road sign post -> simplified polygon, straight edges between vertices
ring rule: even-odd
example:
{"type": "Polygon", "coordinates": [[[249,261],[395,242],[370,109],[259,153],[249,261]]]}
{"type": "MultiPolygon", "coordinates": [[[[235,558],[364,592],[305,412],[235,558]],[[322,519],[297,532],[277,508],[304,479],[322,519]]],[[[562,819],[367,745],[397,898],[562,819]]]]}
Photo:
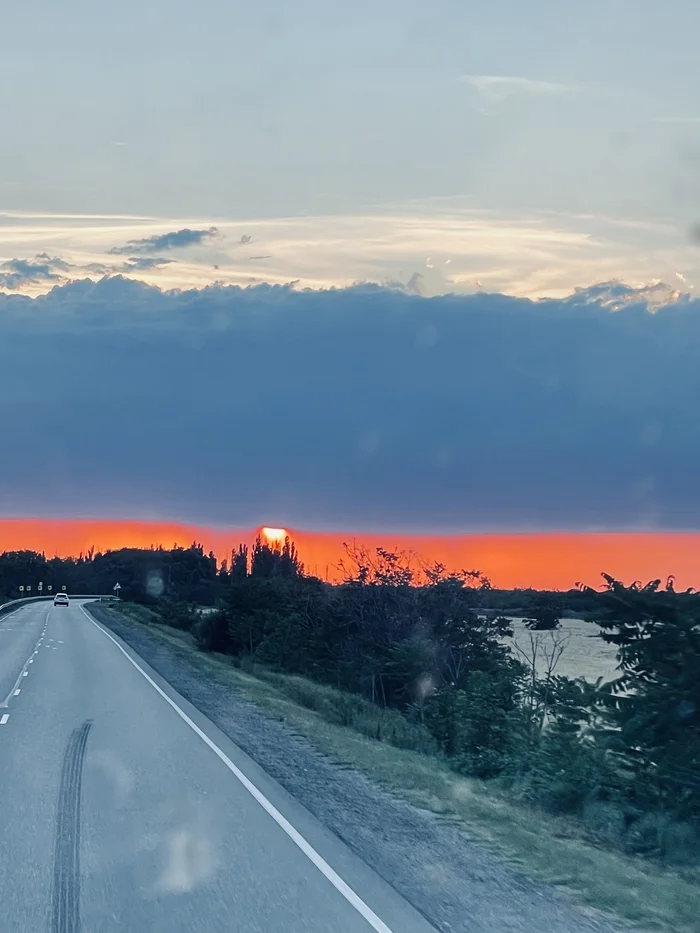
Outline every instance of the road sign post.
{"type": "Polygon", "coordinates": [[[120,598],[119,594],[121,589],[121,585],[117,582],[114,587],[113,590],[115,598],[118,599],[120,598]]]}

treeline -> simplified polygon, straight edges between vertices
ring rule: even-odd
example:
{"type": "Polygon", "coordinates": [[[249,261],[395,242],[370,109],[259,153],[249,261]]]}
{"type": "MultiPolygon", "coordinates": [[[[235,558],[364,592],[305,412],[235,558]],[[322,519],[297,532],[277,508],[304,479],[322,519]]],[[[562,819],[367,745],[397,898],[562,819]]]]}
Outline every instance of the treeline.
{"type": "Polygon", "coordinates": [[[4,552],[0,556],[0,602],[27,595],[26,587],[31,587],[31,595],[37,595],[41,583],[43,593],[56,592],[65,587],[68,593],[104,595],[112,595],[115,585],[119,583],[121,597],[133,601],[155,601],[169,593],[179,600],[212,606],[222,594],[229,573],[222,573],[214,554],[205,552],[201,544],[195,542],[188,548],[174,546],[170,550],[160,547],[147,549],[127,548],[102,553],[91,550],[74,558],[48,558],[43,554],[28,550],[4,552]]]}
{"type": "Polygon", "coordinates": [[[674,592],[673,582],[624,585],[607,576],[603,592],[581,586],[581,593],[595,610],[600,636],[618,648],[619,678],[610,685],[559,676],[556,665],[565,645],[556,617],[558,596],[532,595],[531,637],[513,651],[509,620],[483,611],[485,597],[492,593],[488,579],[477,571],[449,572],[441,565],[414,567],[400,555],[383,550],[348,549],[344,582],[333,587],[305,574],[289,541],[280,550],[257,542],[250,560],[241,558],[238,573],[230,576],[220,611],[204,616],[169,605],[170,622],[190,629],[201,649],[228,653],[240,662],[300,675],[363,697],[380,707],[398,711],[414,728],[375,735],[375,739],[439,754],[458,772],[498,783],[518,799],[554,813],[572,815],[595,839],[631,852],[694,865],[700,856],[700,595],[674,592]]]}
{"type": "Polygon", "coordinates": [[[64,589],[70,594],[112,595],[118,583],[120,598],[130,601],[155,604],[163,601],[181,604],[215,606],[225,597],[231,582],[247,576],[298,574],[304,571],[294,545],[288,541],[273,550],[258,538],[252,549],[240,544],[231,551],[230,556],[219,563],[213,552],[206,552],[200,543],[194,542],[188,547],[123,548],[102,553],[93,548],[77,557],[47,558],[44,554],[28,550],[0,553],[0,603],[26,596],[28,586],[32,595],[38,595],[40,583],[44,595],[64,589]]]}
{"type": "MultiPolygon", "coordinates": [[[[35,596],[41,583],[44,594],[65,588],[70,593],[110,595],[118,582],[122,599],[139,602],[154,602],[164,597],[182,603],[214,606],[227,595],[229,585],[244,576],[260,577],[304,572],[294,545],[288,541],[273,547],[258,538],[250,549],[241,543],[232,549],[229,556],[219,562],[213,552],[206,552],[200,543],[194,542],[188,547],[125,548],[103,552],[92,549],[76,557],[48,558],[43,553],[27,550],[0,553],[0,603],[26,595],[27,586],[35,596]]],[[[548,608],[553,608],[558,618],[564,615],[585,617],[595,614],[596,596],[579,589],[572,589],[564,593],[542,593],[532,589],[498,590],[489,584],[479,588],[478,609],[492,614],[525,615],[532,612],[535,605],[545,599],[548,608]]],[[[422,565],[417,557],[418,570],[413,573],[420,576],[422,565]]]]}

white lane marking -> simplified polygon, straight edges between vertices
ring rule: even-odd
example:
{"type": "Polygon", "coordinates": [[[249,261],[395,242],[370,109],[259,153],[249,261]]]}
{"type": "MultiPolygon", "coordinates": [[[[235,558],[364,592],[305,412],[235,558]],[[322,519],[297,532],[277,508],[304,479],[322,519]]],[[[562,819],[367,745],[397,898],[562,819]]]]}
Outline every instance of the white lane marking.
{"type": "Polygon", "coordinates": [[[0,725],[5,725],[9,719],[9,714],[5,713],[7,714],[3,714],[0,718],[0,725]]]}
{"type": "MultiPolygon", "coordinates": [[[[0,708],[7,708],[7,707],[12,696],[16,695],[14,691],[18,689],[23,677],[28,676],[28,665],[33,663],[33,658],[38,652],[38,648],[40,647],[42,638],[47,626],[51,610],[50,607],[45,618],[44,626],[42,630],[42,634],[36,644],[32,655],[28,658],[19,674],[13,687],[0,705],[0,708]]],[[[19,611],[19,609],[14,611],[19,611]]]]}
{"type": "Polygon", "coordinates": [[[21,690],[21,688],[17,688],[14,692],[13,696],[17,696],[20,694],[21,690]]]}
{"type": "Polygon", "coordinates": [[[231,760],[161,688],[139,665],[107,630],[97,623],[81,605],[81,609],[90,622],[109,639],[154,689],[195,733],[217,756],[250,794],[273,819],[302,852],[377,933],[393,933],[390,929],[338,874],[231,760]]]}

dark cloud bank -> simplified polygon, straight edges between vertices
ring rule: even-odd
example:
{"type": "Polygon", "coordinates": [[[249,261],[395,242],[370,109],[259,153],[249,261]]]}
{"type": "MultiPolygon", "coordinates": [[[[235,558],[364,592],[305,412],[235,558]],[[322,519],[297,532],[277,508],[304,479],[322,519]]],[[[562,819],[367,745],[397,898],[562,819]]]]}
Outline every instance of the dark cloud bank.
{"type": "Polygon", "coordinates": [[[697,528],[700,523],[700,301],[685,299],[650,312],[646,294],[617,285],[598,286],[564,300],[535,302],[498,295],[421,297],[374,285],[314,293],[279,286],[221,287],[169,294],[125,278],[60,285],[42,298],[0,295],[0,400],[5,439],[0,484],[0,513],[168,517],[218,523],[274,523],[347,529],[446,530],[557,528],[697,528]]]}

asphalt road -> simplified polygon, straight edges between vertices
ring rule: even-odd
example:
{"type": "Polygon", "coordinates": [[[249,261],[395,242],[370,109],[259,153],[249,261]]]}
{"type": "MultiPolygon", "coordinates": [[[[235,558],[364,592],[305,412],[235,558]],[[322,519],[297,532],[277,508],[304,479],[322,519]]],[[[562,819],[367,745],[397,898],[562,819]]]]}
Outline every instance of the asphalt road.
{"type": "Polygon", "coordinates": [[[434,928],[213,725],[182,698],[125,645],[89,618],[78,600],[68,608],[31,604],[0,620],[0,718],[0,931],[47,933],[222,931],[309,933],[429,933],[434,928]]]}

